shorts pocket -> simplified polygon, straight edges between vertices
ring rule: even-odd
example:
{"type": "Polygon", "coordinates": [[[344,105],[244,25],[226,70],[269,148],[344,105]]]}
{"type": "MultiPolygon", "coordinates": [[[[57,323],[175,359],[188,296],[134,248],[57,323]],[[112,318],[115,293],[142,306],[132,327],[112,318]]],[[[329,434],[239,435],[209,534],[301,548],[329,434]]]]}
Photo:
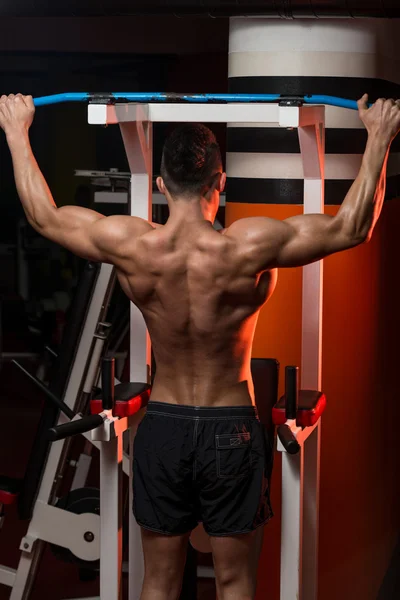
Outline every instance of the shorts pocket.
{"type": "Polygon", "coordinates": [[[216,452],[217,474],[218,478],[237,478],[245,476],[249,474],[252,465],[251,454],[251,437],[249,432],[244,433],[228,434],[215,435],[216,445],[216,452]]]}

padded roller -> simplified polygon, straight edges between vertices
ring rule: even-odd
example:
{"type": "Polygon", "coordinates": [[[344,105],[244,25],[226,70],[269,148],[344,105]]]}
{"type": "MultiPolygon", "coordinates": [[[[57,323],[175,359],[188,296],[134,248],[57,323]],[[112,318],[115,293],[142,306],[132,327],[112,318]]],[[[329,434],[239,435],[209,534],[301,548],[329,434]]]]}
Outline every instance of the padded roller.
{"type": "Polygon", "coordinates": [[[277,431],[279,439],[287,452],[293,455],[298,453],[300,449],[300,446],[297,441],[292,431],[289,426],[284,424],[279,426],[277,431]]]}
{"type": "MultiPolygon", "coordinates": [[[[309,427],[314,425],[322,415],[326,407],[326,396],[322,392],[310,390],[300,390],[299,395],[298,406],[296,418],[296,424],[300,427],[309,427]]],[[[286,413],[285,398],[283,395],[274,407],[272,412],[274,424],[279,426],[284,424],[287,420],[286,413]]]]}
{"type": "MultiPolygon", "coordinates": [[[[123,383],[115,386],[115,399],[113,411],[114,416],[121,417],[119,418],[130,416],[137,413],[142,408],[146,407],[150,396],[151,390],[151,386],[145,383],[123,383]]],[[[99,414],[104,411],[102,397],[101,396],[91,401],[91,413],[94,415],[99,414]]]]}

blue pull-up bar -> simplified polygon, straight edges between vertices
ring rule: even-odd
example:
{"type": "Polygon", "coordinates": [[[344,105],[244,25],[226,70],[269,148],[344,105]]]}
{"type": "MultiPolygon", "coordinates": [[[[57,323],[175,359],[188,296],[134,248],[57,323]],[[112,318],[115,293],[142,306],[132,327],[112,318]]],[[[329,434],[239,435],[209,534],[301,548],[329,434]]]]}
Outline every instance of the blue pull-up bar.
{"type": "Polygon", "coordinates": [[[132,102],[143,103],[166,102],[219,103],[263,103],[289,101],[312,104],[322,104],[357,110],[357,101],[332,96],[318,95],[294,96],[289,96],[274,94],[186,94],[164,93],[145,93],[117,92],[106,94],[97,94],[84,92],[80,93],[67,92],[65,93],[35,98],[34,103],[36,107],[67,102],[92,102],[109,104],[113,104],[119,102],[132,102]]]}

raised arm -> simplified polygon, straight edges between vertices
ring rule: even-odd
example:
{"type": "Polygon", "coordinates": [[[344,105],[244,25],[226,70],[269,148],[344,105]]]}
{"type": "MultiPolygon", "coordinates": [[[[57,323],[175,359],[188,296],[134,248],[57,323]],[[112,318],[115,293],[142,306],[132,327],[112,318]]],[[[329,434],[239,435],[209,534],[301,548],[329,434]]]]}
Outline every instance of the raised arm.
{"type": "Polygon", "coordinates": [[[128,256],[127,245],[131,243],[135,236],[152,229],[151,225],[142,219],[125,216],[105,217],[95,211],[77,206],[66,206],[57,208],[51,193],[35,159],[30,144],[28,132],[34,116],[34,106],[32,97],[20,95],[2,96],[0,100],[0,127],[4,130],[12,157],[16,187],[27,218],[32,227],[46,238],[59,244],[79,256],[86,259],[114,264],[122,268],[125,260],[128,256]]]}
{"type": "Polygon", "coordinates": [[[369,240],[380,214],[385,195],[386,177],[386,167],[390,145],[400,128],[400,101],[379,99],[371,108],[367,107],[368,96],[364,95],[358,104],[360,116],[368,132],[368,140],[359,173],[335,217],[322,214],[296,216],[283,221],[265,218],[244,219],[233,224],[226,234],[242,237],[249,258],[257,270],[279,267],[297,267],[319,260],[331,254],[351,248],[369,240]]]}

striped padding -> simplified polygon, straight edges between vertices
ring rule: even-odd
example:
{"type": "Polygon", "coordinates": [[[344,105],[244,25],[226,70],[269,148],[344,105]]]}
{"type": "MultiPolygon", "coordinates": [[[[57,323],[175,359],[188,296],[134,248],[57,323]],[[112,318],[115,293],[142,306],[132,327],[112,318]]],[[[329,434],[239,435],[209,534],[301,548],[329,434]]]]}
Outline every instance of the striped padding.
{"type": "MultiPolygon", "coordinates": [[[[300,153],[298,134],[297,130],[289,130],[282,128],[242,127],[231,126],[227,130],[227,141],[229,152],[247,152],[256,153],[260,152],[275,153],[300,153]]],[[[340,128],[336,129],[331,128],[326,130],[325,143],[325,150],[327,154],[336,154],[341,153],[344,149],[346,154],[363,154],[367,140],[367,133],[365,129],[344,129],[340,128]]],[[[391,148],[391,152],[400,152],[400,135],[394,141],[391,148]]]]}
{"type": "Polygon", "coordinates": [[[351,54],[342,50],[328,51],[324,50],[295,52],[291,51],[272,50],[272,51],[239,52],[230,54],[229,67],[229,78],[248,76],[248,66],[251,62],[251,76],[260,77],[280,77],[284,76],[295,77],[306,76],[323,77],[327,76],[326,65],[329,64],[329,77],[368,78],[373,79],[378,78],[392,82],[400,83],[400,62],[398,58],[379,55],[374,54],[374,50],[369,53],[355,52],[351,54]]]}
{"type": "Polygon", "coordinates": [[[305,76],[301,77],[291,76],[245,76],[229,78],[229,93],[260,93],[292,95],[318,95],[322,94],[342,97],[356,100],[361,97],[364,93],[368,93],[372,102],[381,97],[388,98],[400,98],[400,85],[386,80],[360,77],[356,78],[346,77],[327,77],[305,76]]]}
{"type": "MultiPolygon", "coordinates": [[[[297,131],[271,127],[250,127],[231,123],[227,130],[227,202],[303,204],[302,165],[297,131]]],[[[386,81],[363,78],[356,79],[339,77],[258,77],[251,76],[229,78],[229,91],[238,93],[253,92],[262,93],[305,94],[324,93],[356,99],[367,90],[372,100],[381,97],[400,97],[400,85],[386,81]]],[[[356,114],[351,115],[353,122],[358,119],[357,127],[329,127],[329,124],[336,123],[341,114],[351,112],[340,109],[335,111],[335,120],[329,118],[331,108],[327,107],[327,121],[325,153],[325,203],[334,205],[341,204],[359,170],[367,138],[367,134],[356,114]]],[[[400,197],[399,175],[400,171],[400,136],[392,144],[386,191],[386,199],[400,197]]]]}
{"type": "MultiPolygon", "coordinates": [[[[246,178],[244,177],[263,179],[267,178],[276,179],[280,178],[291,179],[302,179],[304,174],[301,154],[259,153],[235,153],[229,152],[226,156],[226,165],[230,178],[246,178]]],[[[325,154],[325,179],[330,180],[354,180],[358,175],[362,162],[362,154],[325,154]]],[[[392,153],[389,157],[387,169],[387,177],[397,175],[400,171],[400,153],[392,153]]]]}
{"type": "MultiPolygon", "coordinates": [[[[397,48],[398,26],[390,20],[318,19],[276,20],[264,18],[238,19],[230,20],[229,51],[229,93],[268,93],[292,95],[333,95],[356,100],[367,92],[372,103],[380,97],[400,98],[400,59],[397,48]]],[[[228,180],[226,202],[303,204],[303,170],[297,131],[278,128],[270,124],[256,124],[249,126],[242,123],[228,123],[226,160],[228,180]]],[[[367,139],[367,133],[356,111],[327,106],[325,110],[326,139],[325,144],[325,203],[341,204],[359,170],[367,139]]],[[[386,199],[400,197],[400,135],[392,145],[387,174],[386,199]]]]}
{"type": "MultiPolygon", "coordinates": [[[[249,178],[227,178],[226,193],[227,202],[236,203],[261,204],[303,204],[303,189],[304,183],[302,179],[271,179],[249,178]]],[[[353,182],[352,180],[325,180],[325,204],[330,205],[340,205],[344,199],[353,182]]],[[[386,199],[400,198],[400,175],[387,177],[386,192],[386,199]]]]}

